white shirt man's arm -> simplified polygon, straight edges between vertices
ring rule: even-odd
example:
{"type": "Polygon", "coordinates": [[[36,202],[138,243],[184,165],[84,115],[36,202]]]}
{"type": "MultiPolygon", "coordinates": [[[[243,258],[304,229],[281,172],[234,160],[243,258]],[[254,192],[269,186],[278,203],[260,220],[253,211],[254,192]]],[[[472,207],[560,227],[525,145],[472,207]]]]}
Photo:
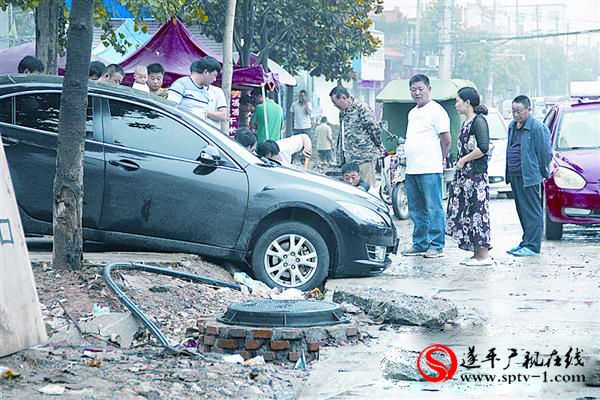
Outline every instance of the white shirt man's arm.
{"type": "Polygon", "coordinates": [[[167,99],[176,103],[176,104],[180,104],[183,98],[184,90],[184,86],[176,82],[174,82],[168,90],[168,95],[167,99]]]}
{"type": "Polygon", "coordinates": [[[207,117],[213,120],[218,121],[223,121],[227,120],[227,108],[226,99],[224,93],[221,88],[216,88],[216,111],[207,111],[206,113],[207,117]]]}

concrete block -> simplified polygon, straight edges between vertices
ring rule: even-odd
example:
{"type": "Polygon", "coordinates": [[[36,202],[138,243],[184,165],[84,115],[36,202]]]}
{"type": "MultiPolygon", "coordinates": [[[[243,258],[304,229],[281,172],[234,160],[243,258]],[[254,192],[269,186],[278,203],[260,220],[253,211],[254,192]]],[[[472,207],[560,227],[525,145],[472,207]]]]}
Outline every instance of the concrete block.
{"type": "Polygon", "coordinates": [[[362,309],[367,314],[372,311],[382,316],[384,322],[393,324],[435,327],[443,325],[456,319],[458,315],[457,307],[447,300],[436,298],[427,298],[419,296],[412,296],[398,291],[375,288],[356,288],[337,289],[333,296],[333,301],[337,303],[351,303],[362,309]]]}

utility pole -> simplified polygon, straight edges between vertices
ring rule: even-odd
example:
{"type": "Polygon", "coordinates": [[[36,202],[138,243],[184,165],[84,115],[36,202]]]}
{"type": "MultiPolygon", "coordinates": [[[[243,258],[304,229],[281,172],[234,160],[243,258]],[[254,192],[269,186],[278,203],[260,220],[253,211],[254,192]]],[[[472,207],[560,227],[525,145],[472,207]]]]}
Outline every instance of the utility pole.
{"type": "MultiPolygon", "coordinates": [[[[541,67],[541,55],[540,44],[541,38],[536,39],[537,49],[537,96],[542,96],[542,90],[541,67]]],[[[536,2],[536,33],[538,34],[540,33],[539,26],[539,7],[536,2]]]]}
{"type": "Polygon", "coordinates": [[[452,74],[451,73],[452,55],[451,34],[452,25],[451,14],[452,0],[444,0],[443,26],[440,32],[440,36],[439,41],[444,43],[442,50],[442,56],[440,61],[439,74],[439,79],[450,79],[452,74]]]}
{"type": "Polygon", "coordinates": [[[414,45],[415,53],[415,59],[413,63],[417,72],[420,68],[420,18],[421,10],[420,6],[421,4],[420,0],[417,0],[416,20],[415,27],[414,45]]]}
{"type": "MultiPolygon", "coordinates": [[[[486,103],[490,105],[494,105],[494,73],[493,69],[495,60],[494,47],[490,46],[490,59],[487,64],[488,80],[488,87],[486,99],[486,103]]],[[[496,26],[497,0],[494,0],[493,3],[491,29],[492,37],[497,33],[496,26]]]]}
{"type": "Polygon", "coordinates": [[[519,33],[519,10],[518,12],[519,6],[519,1],[517,0],[515,0],[515,35],[518,35],[519,33]]]}
{"type": "Polygon", "coordinates": [[[570,71],[569,64],[569,24],[567,21],[567,27],[566,44],[565,48],[566,54],[566,62],[567,66],[566,71],[566,90],[567,96],[569,93],[569,69],[570,71]]]}

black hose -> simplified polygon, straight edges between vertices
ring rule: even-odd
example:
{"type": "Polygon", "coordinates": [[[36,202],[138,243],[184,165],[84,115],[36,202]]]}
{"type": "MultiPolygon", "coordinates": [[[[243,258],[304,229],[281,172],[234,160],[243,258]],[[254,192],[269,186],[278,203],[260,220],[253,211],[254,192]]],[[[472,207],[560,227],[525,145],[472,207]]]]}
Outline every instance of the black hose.
{"type": "Polygon", "coordinates": [[[110,273],[114,270],[132,270],[165,275],[177,278],[189,280],[195,283],[207,284],[225,287],[237,290],[241,290],[239,285],[217,280],[202,276],[175,270],[139,264],[122,262],[116,262],[106,265],[103,271],[103,278],[108,286],[122,303],[133,313],[152,334],[164,348],[173,353],[178,354],[198,355],[188,351],[184,348],[177,348],[161,331],[154,322],[150,320],[113,280],[110,273]]]}

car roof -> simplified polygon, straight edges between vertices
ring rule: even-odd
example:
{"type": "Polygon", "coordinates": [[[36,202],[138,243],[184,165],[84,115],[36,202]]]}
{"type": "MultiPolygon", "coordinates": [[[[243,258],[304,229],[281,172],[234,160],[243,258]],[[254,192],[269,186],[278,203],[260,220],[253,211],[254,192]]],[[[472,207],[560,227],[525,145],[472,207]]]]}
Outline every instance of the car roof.
{"type": "Polygon", "coordinates": [[[591,100],[581,99],[578,101],[574,99],[572,101],[564,102],[559,104],[559,107],[564,110],[571,109],[569,110],[586,109],[600,109],[600,100],[591,100]]]}
{"type": "MultiPolygon", "coordinates": [[[[47,89],[62,90],[64,78],[61,76],[52,75],[34,74],[27,75],[23,74],[11,74],[9,75],[0,75],[0,96],[7,94],[20,92],[26,90],[42,90],[47,89]]],[[[149,103],[157,103],[174,108],[174,103],[161,97],[126,86],[90,80],[88,82],[88,93],[109,94],[127,98],[134,98],[139,101],[149,103]]]]}

